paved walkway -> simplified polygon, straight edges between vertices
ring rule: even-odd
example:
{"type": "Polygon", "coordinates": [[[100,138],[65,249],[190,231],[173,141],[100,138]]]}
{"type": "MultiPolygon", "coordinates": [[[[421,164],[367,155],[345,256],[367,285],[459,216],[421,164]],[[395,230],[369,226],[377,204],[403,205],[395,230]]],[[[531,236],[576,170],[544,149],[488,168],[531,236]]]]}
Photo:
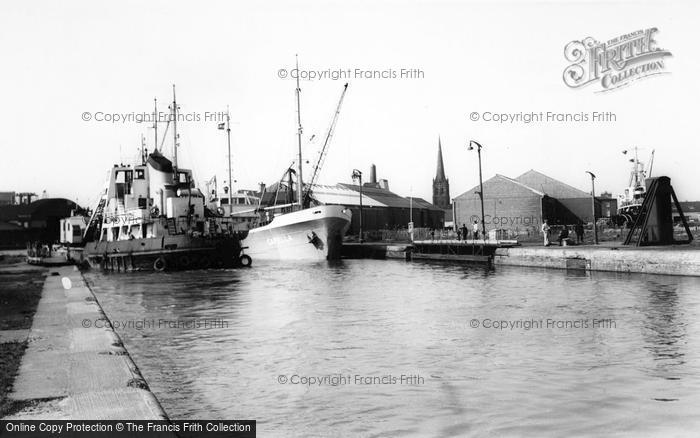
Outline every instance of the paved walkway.
{"type": "Polygon", "coordinates": [[[44,286],[30,332],[11,334],[18,337],[28,336],[28,345],[10,395],[11,400],[24,402],[25,407],[8,419],[76,419],[105,420],[114,419],[149,420],[168,419],[155,396],[151,393],[145,381],[115,332],[107,328],[94,328],[95,321],[106,318],[94,295],[86,285],[82,276],[73,266],[51,269],[44,286]]]}

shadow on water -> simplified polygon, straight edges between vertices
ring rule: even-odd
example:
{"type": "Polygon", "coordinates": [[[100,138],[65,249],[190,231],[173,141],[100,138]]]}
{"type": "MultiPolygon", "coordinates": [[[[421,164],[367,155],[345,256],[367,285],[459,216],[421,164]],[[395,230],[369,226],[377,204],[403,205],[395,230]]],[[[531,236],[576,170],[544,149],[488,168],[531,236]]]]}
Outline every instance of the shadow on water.
{"type": "Polygon", "coordinates": [[[688,321],[679,304],[678,284],[671,280],[665,282],[665,278],[656,279],[649,279],[646,283],[648,304],[645,308],[643,330],[643,337],[645,341],[645,347],[653,356],[657,376],[672,380],[676,379],[681,366],[685,363],[685,352],[688,321]]]}
{"type": "Polygon", "coordinates": [[[466,263],[462,261],[447,261],[443,260],[439,261],[431,260],[415,260],[410,262],[406,262],[396,261],[396,263],[404,263],[416,269],[442,273],[446,275],[457,274],[461,274],[461,279],[465,280],[477,278],[486,278],[496,274],[496,267],[491,264],[475,263],[466,263]]]}
{"type": "Polygon", "coordinates": [[[573,279],[588,278],[591,276],[589,271],[588,271],[581,269],[566,269],[565,272],[565,277],[568,279],[573,279]]]}

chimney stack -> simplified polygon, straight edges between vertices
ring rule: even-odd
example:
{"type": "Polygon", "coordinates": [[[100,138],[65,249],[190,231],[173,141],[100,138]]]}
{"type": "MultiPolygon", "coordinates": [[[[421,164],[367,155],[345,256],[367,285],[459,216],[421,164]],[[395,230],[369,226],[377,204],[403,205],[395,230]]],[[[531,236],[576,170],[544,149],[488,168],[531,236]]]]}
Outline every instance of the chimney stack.
{"type": "Polygon", "coordinates": [[[374,164],[371,165],[370,178],[370,183],[372,184],[377,184],[376,165],[374,164]]]}

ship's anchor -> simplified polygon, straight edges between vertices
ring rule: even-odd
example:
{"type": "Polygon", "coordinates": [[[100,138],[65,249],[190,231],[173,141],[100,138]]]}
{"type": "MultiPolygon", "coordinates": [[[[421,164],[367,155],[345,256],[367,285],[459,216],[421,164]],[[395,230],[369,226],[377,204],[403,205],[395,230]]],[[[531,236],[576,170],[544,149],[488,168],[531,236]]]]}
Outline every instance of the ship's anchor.
{"type": "Polygon", "coordinates": [[[316,249],[322,250],[324,246],[323,242],[317,235],[314,231],[311,231],[311,235],[306,234],[309,241],[309,243],[310,243],[314,245],[316,249]]]}

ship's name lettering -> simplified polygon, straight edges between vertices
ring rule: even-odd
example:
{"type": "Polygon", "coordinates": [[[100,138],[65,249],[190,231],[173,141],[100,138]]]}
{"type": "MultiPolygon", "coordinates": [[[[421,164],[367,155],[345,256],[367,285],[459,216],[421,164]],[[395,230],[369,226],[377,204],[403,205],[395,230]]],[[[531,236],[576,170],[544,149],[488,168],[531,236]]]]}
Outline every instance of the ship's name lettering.
{"type": "Polygon", "coordinates": [[[292,240],[291,236],[289,235],[285,235],[287,236],[277,236],[270,238],[267,239],[267,241],[268,245],[272,246],[283,242],[292,240]]]}
{"type": "Polygon", "coordinates": [[[106,224],[112,223],[117,224],[123,223],[122,224],[134,223],[138,220],[135,215],[131,213],[127,214],[123,214],[107,216],[103,219],[106,224]]]}

